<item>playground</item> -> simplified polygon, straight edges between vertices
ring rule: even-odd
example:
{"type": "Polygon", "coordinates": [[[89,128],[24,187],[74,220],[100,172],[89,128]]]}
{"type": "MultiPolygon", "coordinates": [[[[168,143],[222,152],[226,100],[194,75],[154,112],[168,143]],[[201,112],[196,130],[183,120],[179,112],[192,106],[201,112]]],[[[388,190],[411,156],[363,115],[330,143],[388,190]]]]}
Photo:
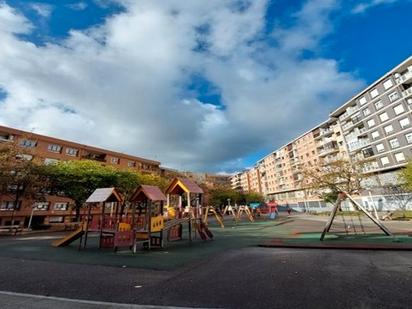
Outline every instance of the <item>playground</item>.
{"type": "MultiPolygon", "coordinates": [[[[289,242],[305,240],[306,244],[320,243],[320,234],[328,220],[327,216],[281,213],[275,221],[260,217],[251,222],[245,217],[237,223],[228,214],[224,219],[225,229],[211,215],[208,226],[214,235],[214,241],[204,241],[200,239],[189,241],[185,225],[182,240],[170,243],[164,248],[154,248],[150,250],[139,250],[135,253],[127,248],[115,251],[111,248],[98,248],[99,234],[90,235],[86,249],[78,250],[80,238],[65,247],[54,247],[49,244],[65,235],[51,233],[2,238],[0,245],[0,261],[2,265],[2,274],[7,280],[0,281],[0,290],[41,295],[111,302],[194,307],[256,308],[305,306],[309,308],[320,308],[324,301],[333,302],[336,308],[358,307],[373,308],[384,302],[400,306],[410,301],[411,287],[407,282],[412,279],[411,251],[377,250],[323,250],[307,248],[264,248],[259,246],[280,238],[289,242]]],[[[394,235],[389,237],[380,232],[372,233],[391,242],[401,235],[408,235],[411,231],[410,222],[386,222],[387,227],[394,235]]],[[[330,232],[346,235],[342,220],[337,218],[330,232]]],[[[374,232],[377,228],[364,220],[367,231],[374,232]]],[[[353,240],[354,235],[341,237],[342,242],[353,240]]],[[[322,243],[330,241],[334,236],[330,233],[322,243]]]]}

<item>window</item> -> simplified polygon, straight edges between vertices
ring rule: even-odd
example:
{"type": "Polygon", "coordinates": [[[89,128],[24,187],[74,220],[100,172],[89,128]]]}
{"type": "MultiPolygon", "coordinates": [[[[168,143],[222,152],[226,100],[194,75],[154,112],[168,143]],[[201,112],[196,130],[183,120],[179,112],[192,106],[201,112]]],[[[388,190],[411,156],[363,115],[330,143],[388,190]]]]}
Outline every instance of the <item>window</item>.
{"type": "Polygon", "coordinates": [[[365,97],[363,97],[359,99],[360,106],[361,105],[363,105],[367,103],[367,101],[365,97]]]}
{"type": "Polygon", "coordinates": [[[34,208],[38,210],[48,210],[49,206],[49,203],[47,202],[37,202],[33,204],[33,208],[34,208]]]}
{"type": "Polygon", "coordinates": [[[383,122],[389,119],[388,114],[385,112],[381,114],[380,113],[379,117],[381,121],[382,122],[383,122]]]}
{"type": "Polygon", "coordinates": [[[379,131],[375,131],[371,133],[371,137],[374,139],[375,139],[379,138],[380,134],[379,135],[379,131]]]}
{"type": "Polygon", "coordinates": [[[378,96],[379,94],[379,93],[378,89],[375,89],[371,91],[370,94],[372,98],[374,98],[378,96]]]}
{"type": "Polygon", "coordinates": [[[390,163],[388,157],[384,156],[386,157],[382,157],[381,160],[380,158],[382,165],[388,165],[390,163]]]}
{"type": "Polygon", "coordinates": [[[401,162],[405,161],[405,157],[403,153],[401,151],[400,153],[397,153],[395,154],[395,158],[397,162],[401,162]]]}
{"type": "Polygon", "coordinates": [[[385,148],[383,144],[381,143],[379,144],[377,144],[376,147],[378,153],[386,151],[385,150],[385,148]]]}
{"type": "Polygon", "coordinates": [[[111,163],[114,164],[119,164],[119,160],[120,162],[119,158],[115,157],[112,157],[111,159],[111,163]]]}
{"type": "Polygon", "coordinates": [[[399,142],[397,138],[396,138],[389,140],[390,145],[392,149],[396,148],[400,146],[399,142]]]}
{"type": "Polygon", "coordinates": [[[393,86],[393,83],[391,79],[389,79],[383,83],[384,89],[387,90],[393,86]]]}
{"type": "Polygon", "coordinates": [[[392,102],[396,101],[399,97],[399,96],[398,92],[395,91],[388,95],[390,101],[392,102]]]}
{"type": "Polygon", "coordinates": [[[371,112],[370,112],[369,108],[367,108],[362,111],[364,116],[368,116],[371,112]]]}
{"type": "Polygon", "coordinates": [[[376,110],[378,110],[384,106],[384,102],[383,104],[382,100],[377,101],[375,104],[374,103],[376,110]]]}
{"type": "Polygon", "coordinates": [[[44,163],[46,165],[50,165],[55,164],[59,161],[57,159],[47,158],[45,158],[44,163]]]}
{"type": "Polygon", "coordinates": [[[367,123],[368,127],[370,128],[374,126],[375,126],[375,120],[374,119],[370,119],[367,123]]]}
{"type": "Polygon", "coordinates": [[[54,210],[61,210],[63,211],[68,210],[68,203],[66,202],[58,202],[54,203],[54,210]]]}
{"type": "Polygon", "coordinates": [[[132,161],[128,161],[128,167],[135,167],[136,166],[136,162],[132,161]]]}
{"type": "Polygon", "coordinates": [[[410,125],[410,121],[409,118],[404,118],[400,120],[399,119],[400,126],[403,128],[405,128],[409,126],[410,125]]]}
{"type": "Polygon", "coordinates": [[[51,152],[53,152],[60,153],[60,152],[62,148],[60,145],[53,144],[49,144],[48,146],[48,150],[51,152]]]}
{"type": "Polygon", "coordinates": [[[63,223],[64,221],[64,217],[62,216],[52,216],[50,217],[49,218],[49,223],[63,223]]]}
{"type": "Polygon", "coordinates": [[[66,155],[71,156],[77,156],[78,152],[78,149],[72,148],[66,148],[66,155]]]}
{"type": "Polygon", "coordinates": [[[25,139],[21,141],[20,144],[22,147],[31,148],[35,147],[37,143],[36,141],[32,140],[25,139]]]}
{"type": "Polygon", "coordinates": [[[19,210],[22,202],[20,200],[17,204],[15,208],[14,205],[14,201],[4,201],[0,203],[0,210],[6,211],[9,210],[13,210],[13,207],[15,210],[19,210]]]}
{"type": "Polygon", "coordinates": [[[402,104],[400,104],[396,106],[395,105],[394,110],[396,115],[398,115],[404,112],[405,110],[402,104]]]}
{"type": "Polygon", "coordinates": [[[408,143],[412,143],[412,131],[411,133],[405,134],[405,137],[408,143]]]}
{"type": "Polygon", "coordinates": [[[370,157],[374,155],[374,152],[372,148],[366,148],[368,149],[364,149],[363,152],[362,150],[364,158],[366,158],[370,157]]]}
{"type": "Polygon", "coordinates": [[[393,126],[391,125],[387,125],[389,126],[385,126],[384,129],[386,133],[386,134],[390,134],[393,130],[393,126]]]}

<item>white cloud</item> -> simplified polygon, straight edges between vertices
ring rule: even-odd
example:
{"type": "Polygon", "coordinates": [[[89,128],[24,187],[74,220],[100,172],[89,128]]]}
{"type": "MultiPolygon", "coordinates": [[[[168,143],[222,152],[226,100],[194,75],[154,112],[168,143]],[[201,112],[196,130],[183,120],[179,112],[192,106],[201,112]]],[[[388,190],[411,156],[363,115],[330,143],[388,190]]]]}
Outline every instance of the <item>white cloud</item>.
{"type": "Polygon", "coordinates": [[[39,15],[45,18],[48,18],[51,14],[53,10],[53,8],[51,5],[43,3],[38,3],[34,2],[29,4],[30,8],[36,12],[39,15]]]}
{"type": "Polygon", "coordinates": [[[85,10],[88,6],[89,5],[85,2],[76,2],[78,3],[73,3],[66,6],[74,10],[80,11],[85,10]]]}
{"type": "Polygon", "coordinates": [[[380,5],[384,5],[391,4],[402,1],[403,0],[370,0],[368,1],[364,1],[358,4],[353,8],[352,13],[357,14],[363,13],[370,9],[380,5]]]}
{"type": "Polygon", "coordinates": [[[9,93],[0,106],[0,123],[46,134],[160,160],[164,165],[181,169],[214,170],[232,170],[242,166],[244,156],[264,148],[273,149],[326,117],[328,111],[364,84],[349,74],[340,71],[336,60],[320,58],[303,59],[300,54],[306,50],[316,50],[325,34],[333,30],[328,15],[337,7],[337,0],[311,0],[295,15],[295,24],[287,28],[277,27],[272,35],[278,44],[268,45],[263,38],[267,0],[245,1],[226,0],[194,1],[169,0],[165,1],[123,1],[125,11],[108,18],[103,25],[82,31],[72,31],[65,41],[39,46],[21,40],[12,33],[30,31],[27,20],[4,4],[0,6],[0,68],[0,87],[9,93]],[[218,88],[225,108],[219,108],[188,95],[185,88],[193,74],[201,74],[218,88]]]}

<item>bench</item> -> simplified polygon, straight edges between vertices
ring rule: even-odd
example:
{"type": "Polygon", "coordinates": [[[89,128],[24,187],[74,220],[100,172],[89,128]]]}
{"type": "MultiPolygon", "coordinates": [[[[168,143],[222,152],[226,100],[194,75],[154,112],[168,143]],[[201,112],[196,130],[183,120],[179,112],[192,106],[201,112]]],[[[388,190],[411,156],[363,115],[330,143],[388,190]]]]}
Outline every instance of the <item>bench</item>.
{"type": "Polygon", "coordinates": [[[22,231],[24,229],[19,225],[9,225],[5,226],[0,226],[0,232],[13,233],[13,235],[16,235],[17,233],[22,231]]]}

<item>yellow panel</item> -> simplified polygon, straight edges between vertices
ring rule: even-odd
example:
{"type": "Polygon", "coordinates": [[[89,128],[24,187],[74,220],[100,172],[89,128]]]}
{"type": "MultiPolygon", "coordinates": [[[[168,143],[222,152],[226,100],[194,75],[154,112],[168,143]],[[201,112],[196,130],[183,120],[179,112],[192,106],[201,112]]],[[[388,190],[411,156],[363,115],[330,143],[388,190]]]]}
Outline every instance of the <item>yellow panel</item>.
{"type": "Polygon", "coordinates": [[[163,216],[159,215],[159,216],[151,218],[151,232],[160,232],[164,227],[164,220],[163,216]]]}
{"type": "Polygon", "coordinates": [[[119,223],[119,231],[130,231],[131,229],[131,225],[127,223],[119,223]]]}

